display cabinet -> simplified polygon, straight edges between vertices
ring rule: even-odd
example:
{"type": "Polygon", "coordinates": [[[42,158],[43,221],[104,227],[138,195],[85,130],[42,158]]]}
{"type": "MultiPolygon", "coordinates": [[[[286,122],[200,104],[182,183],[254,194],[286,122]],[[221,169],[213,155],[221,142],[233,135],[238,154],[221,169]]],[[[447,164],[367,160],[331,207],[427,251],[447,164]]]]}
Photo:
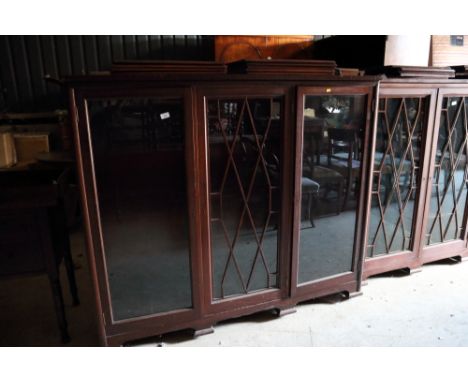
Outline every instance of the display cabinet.
{"type": "Polygon", "coordinates": [[[467,221],[467,195],[468,179],[467,174],[468,142],[468,122],[467,118],[468,106],[468,83],[455,86],[443,86],[439,88],[436,110],[436,121],[432,134],[433,135],[428,175],[428,184],[426,193],[425,212],[422,229],[421,258],[422,264],[450,257],[460,258],[468,256],[466,231],[467,221]]]}
{"type": "Polygon", "coordinates": [[[215,322],[264,310],[288,313],[299,302],[339,292],[349,295],[359,292],[366,237],[365,224],[371,197],[369,172],[373,121],[372,102],[377,95],[378,77],[335,77],[335,64],[330,61],[272,61],[234,63],[229,67],[212,63],[123,63],[115,65],[112,73],[68,79],[88,254],[95,289],[100,333],[103,345],[112,345],[183,329],[193,329],[196,334],[207,333],[215,322]]]}
{"type": "Polygon", "coordinates": [[[467,81],[450,79],[454,72],[446,69],[414,68],[391,68],[384,72],[390,77],[395,76],[400,78],[388,78],[381,81],[373,143],[372,195],[369,209],[368,236],[366,255],[363,274],[364,278],[377,274],[400,269],[419,270],[422,264],[450,257],[465,256],[466,252],[466,176],[466,99],[467,81]]]}

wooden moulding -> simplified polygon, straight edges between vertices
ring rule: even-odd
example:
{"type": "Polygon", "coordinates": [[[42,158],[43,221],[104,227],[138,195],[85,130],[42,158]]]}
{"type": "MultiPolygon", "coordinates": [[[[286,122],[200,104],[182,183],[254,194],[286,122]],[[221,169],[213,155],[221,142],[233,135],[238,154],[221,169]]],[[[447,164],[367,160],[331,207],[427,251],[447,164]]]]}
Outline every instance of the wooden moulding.
{"type": "Polygon", "coordinates": [[[207,61],[174,61],[140,60],[138,61],[117,61],[112,65],[111,72],[114,73],[142,72],[163,73],[224,73],[228,72],[225,64],[207,61]]]}
{"type": "Polygon", "coordinates": [[[364,73],[357,68],[336,68],[336,73],[337,75],[342,77],[351,76],[360,76],[364,73]]]}
{"type": "Polygon", "coordinates": [[[228,72],[238,74],[247,74],[260,73],[277,74],[292,73],[296,74],[321,75],[331,76],[335,75],[336,64],[335,61],[317,60],[293,60],[273,59],[271,60],[241,60],[228,64],[228,72]]]}
{"type": "Polygon", "coordinates": [[[365,70],[366,74],[372,75],[376,75],[380,74],[384,75],[389,78],[420,78],[443,79],[455,78],[455,70],[449,67],[432,67],[410,66],[384,66],[380,67],[369,68],[365,70]]]}

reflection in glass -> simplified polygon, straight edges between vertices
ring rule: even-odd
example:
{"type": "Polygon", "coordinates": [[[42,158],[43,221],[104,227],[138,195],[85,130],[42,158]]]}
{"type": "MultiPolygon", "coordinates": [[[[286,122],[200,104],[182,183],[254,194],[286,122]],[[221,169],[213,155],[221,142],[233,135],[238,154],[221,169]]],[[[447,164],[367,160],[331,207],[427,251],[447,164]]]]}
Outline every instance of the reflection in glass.
{"type": "Polygon", "coordinates": [[[304,113],[303,159],[301,185],[301,221],[298,284],[303,283],[352,270],[356,216],[358,204],[363,150],[363,136],[365,127],[366,95],[343,96],[315,96],[309,95],[305,97],[304,113]]]}
{"type": "Polygon", "coordinates": [[[367,256],[372,257],[411,249],[413,235],[414,207],[416,196],[420,188],[420,166],[423,128],[426,123],[426,110],[429,99],[424,97],[418,98],[382,98],[379,103],[376,145],[374,157],[372,204],[370,217],[368,247],[367,256]]]}
{"type": "Polygon", "coordinates": [[[192,306],[189,254],[186,181],[183,100],[166,98],[133,98],[123,99],[89,100],[88,105],[92,146],[106,261],[114,319],[119,320],[173,310],[192,306]]]}
{"type": "Polygon", "coordinates": [[[432,184],[430,207],[430,212],[426,232],[426,245],[430,245],[461,238],[467,195],[467,181],[468,177],[467,156],[468,152],[466,131],[468,126],[466,117],[467,113],[468,99],[461,97],[445,97],[442,106],[439,131],[432,184]]]}
{"type": "Polygon", "coordinates": [[[213,294],[215,300],[269,288],[274,288],[278,286],[277,269],[280,198],[281,128],[282,106],[279,98],[246,98],[239,99],[209,99],[207,103],[208,136],[209,141],[211,246],[213,294]]]}

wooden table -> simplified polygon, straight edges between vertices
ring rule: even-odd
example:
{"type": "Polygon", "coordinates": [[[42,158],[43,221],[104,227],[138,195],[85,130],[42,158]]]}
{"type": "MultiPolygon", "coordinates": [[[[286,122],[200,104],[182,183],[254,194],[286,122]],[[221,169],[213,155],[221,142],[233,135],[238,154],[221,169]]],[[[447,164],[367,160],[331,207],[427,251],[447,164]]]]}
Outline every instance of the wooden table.
{"type": "Polygon", "coordinates": [[[66,267],[70,290],[73,300],[73,305],[78,305],[79,301],[71,255],[65,212],[63,205],[63,192],[67,174],[59,171],[30,171],[11,171],[0,173],[0,277],[15,277],[46,273],[50,281],[56,313],[62,341],[67,343],[70,338],[68,333],[62,292],[59,276],[59,267],[63,259],[66,267]]]}

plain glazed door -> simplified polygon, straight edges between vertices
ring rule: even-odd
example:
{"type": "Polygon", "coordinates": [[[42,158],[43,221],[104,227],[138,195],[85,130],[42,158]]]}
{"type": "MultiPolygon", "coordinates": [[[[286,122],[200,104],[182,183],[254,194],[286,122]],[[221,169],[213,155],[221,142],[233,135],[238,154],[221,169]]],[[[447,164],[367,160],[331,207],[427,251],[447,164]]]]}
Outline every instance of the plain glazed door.
{"type": "Polygon", "coordinates": [[[368,163],[372,98],[376,90],[371,86],[329,87],[298,88],[298,127],[296,145],[295,207],[293,249],[293,295],[304,296],[320,295],[342,292],[354,293],[359,289],[363,244],[365,215],[368,193],[366,176],[368,163]]]}
{"type": "Polygon", "coordinates": [[[162,327],[172,330],[197,317],[197,309],[200,305],[199,282],[195,265],[198,245],[193,199],[196,189],[193,166],[193,126],[191,108],[191,91],[183,89],[153,90],[149,89],[129,90],[104,89],[76,94],[79,122],[76,136],[79,147],[79,167],[85,194],[84,203],[85,217],[93,267],[96,271],[100,313],[106,343],[120,342],[133,331],[160,331],[162,327]]]}

